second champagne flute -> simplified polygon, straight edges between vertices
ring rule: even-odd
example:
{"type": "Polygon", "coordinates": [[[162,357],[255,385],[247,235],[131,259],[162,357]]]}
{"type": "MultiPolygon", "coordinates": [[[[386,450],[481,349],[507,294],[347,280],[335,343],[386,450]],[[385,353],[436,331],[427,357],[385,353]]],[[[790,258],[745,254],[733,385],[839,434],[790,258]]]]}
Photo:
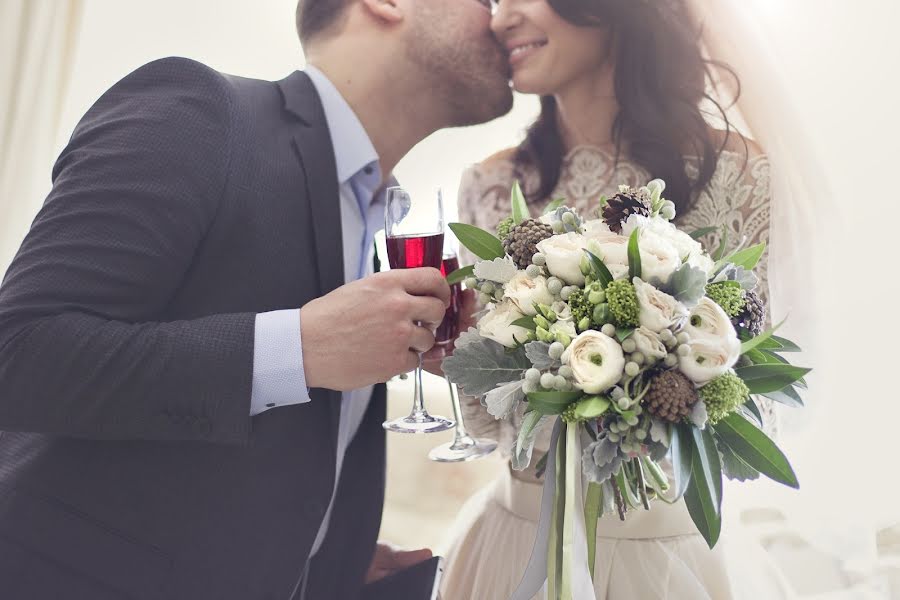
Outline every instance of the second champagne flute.
{"type": "MultiPolygon", "coordinates": [[[[414,202],[407,191],[399,187],[390,187],[386,193],[386,207],[385,230],[389,262],[392,269],[431,267],[437,269],[441,267],[444,233],[443,210],[440,190],[435,198],[421,198],[414,202]]],[[[408,416],[384,423],[384,429],[395,432],[412,434],[439,432],[452,428],[456,423],[444,417],[430,415],[425,409],[422,380],[422,355],[420,355],[414,378],[414,404],[411,412],[408,416]]]]}

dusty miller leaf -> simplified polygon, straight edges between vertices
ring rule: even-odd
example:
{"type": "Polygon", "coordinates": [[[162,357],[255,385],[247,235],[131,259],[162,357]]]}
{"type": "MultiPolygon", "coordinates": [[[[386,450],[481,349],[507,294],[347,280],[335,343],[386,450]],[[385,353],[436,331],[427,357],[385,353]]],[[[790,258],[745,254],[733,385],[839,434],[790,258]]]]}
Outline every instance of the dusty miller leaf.
{"type": "Polygon", "coordinates": [[[707,276],[703,271],[688,264],[684,264],[677,270],[672,275],[667,285],[661,290],[672,296],[688,308],[694,308],[704,296],[706,292],[707,276]]]}
{"type": "Polygon", "coordinates": [[[507,257],[493,259],[489,261],[483,261],[477,262],[474,266],[474,276],[479,279],[503,284],[507,283],[516,275],[518,270],[515,264],[507,257]]]}
{"type": "Polygon", "coordinates": [[[520,401],[524,400],[525,394],[522,388],[524,382],[519,380],[499,385],[493,390],[487,393],[484,398],[484,404],[488,412],[497,419],[507,419],[511,413],[520,401]]]}
{"type": "Polygon", "coordinates": [[[558,367],[561,363],[549,357],[549,350],[550,344],[545,342],[535,341],[525,345],[525,350],[527,358],[535,368],[542,370],[558,367]]]}
{"type": "Polygon", "coordinates": [[[451,381],[457,384],[466,395],[480,397],[495,389],[499,385],[520,379],[523,371],[531,366],[522,351],[508,352],[504,346],[492,340],[481,337],[473,340],[467,331],[462,348],[457,345],[452,356],[445,359],[442,364],[444,372],[451,381]]]}
{"type": "Polygon", "coordinates": [[[582,469],[586,477],[591,481],[601,483],[609,479],[622,466],[623,458],[619,451],[619,445],[603,438],[584,447],[582,459],[582,469]]]}
{"type": "Polygon", "coordinates": [[[758,278],[756,274],[751,271],[739,266],[732,264],[728,264],[717,274],[711,283],[719,283],[727,281],[736,281],[744,290],[749,291],[755,289],[758,283],[758,278]]]}
{"type": "Polygon", "coordinates": [[[704,429],[708,421],[708,413],[706,405],[703,400],[698,400],[692,408],[691,414],[689,415],[689,419],[698,429],[704,429]]]}
{"type": "Polygon", "coordinates": [[[516,440],[513,445],[513,450],[511,460],[512,469],[519,471],[525,470],[529,467],[532,456],[537,432],[548,417],[534,411],[526,414],[516,440]]]}

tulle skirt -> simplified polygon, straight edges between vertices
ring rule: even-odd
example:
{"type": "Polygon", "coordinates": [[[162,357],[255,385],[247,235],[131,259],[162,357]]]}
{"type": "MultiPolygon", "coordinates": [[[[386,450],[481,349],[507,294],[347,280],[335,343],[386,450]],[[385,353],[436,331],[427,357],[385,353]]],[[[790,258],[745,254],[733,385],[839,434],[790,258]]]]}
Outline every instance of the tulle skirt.
{"type": "MultiPolygon", "coordinates": [[[[625,523],[614,516],[605,516],[598,524],[594,579],[595,599],[600,600],[778,600],[795,597],[760,547],[739,540],[729,531],[723,530],[719,544],[711,551],[698,533],[683,503],[671,505],[656,501],[650,511],[631,511],[625,523]]],[[[542,485],[515,479],[507,472],[467,501],[456,520],[447,549],[442,592],[442,600],[507,600],[517,586],[529,559],[537,529],[542,485]]],[[[534,600],[543,600],[544,593],[535,596],[534,600]]]]}

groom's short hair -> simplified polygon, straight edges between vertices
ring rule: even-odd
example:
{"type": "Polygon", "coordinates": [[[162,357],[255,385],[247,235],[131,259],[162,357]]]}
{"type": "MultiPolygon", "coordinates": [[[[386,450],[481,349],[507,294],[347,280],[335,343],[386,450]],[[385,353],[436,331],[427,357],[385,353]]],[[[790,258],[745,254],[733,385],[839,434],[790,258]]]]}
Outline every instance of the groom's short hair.
{"type": "Polygon", "coordinates": [[[334,25],[352,0],[299,0],[296,9],[296,27],[301,44],[305,44],[334,25]]]}

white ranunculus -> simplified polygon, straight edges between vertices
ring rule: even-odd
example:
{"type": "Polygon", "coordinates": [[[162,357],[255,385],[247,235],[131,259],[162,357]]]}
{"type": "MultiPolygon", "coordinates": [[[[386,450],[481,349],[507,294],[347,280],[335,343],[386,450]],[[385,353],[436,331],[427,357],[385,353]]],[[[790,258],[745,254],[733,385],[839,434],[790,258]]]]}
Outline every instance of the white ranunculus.
{"type": "Polygon", "coordinates": [[[634,284],[639,306],[639,325],[657,333],[665,329],[675,327],[681,324],[688,315],[687,309],[673,297],[657,289],[639,278],[634,278],[634,284]]]}
{"type": "Polygon", "coordinates": [[[648,281],[657,280],[665,284],[674,272],[681,266],[681,259],[675,246],[662,236],[651,230],[643,230],[640,235],[638,243],[641,257],[641,272],[642,278],[648,281]]]}
{"type": "Polygon", "coordinates": [[[638,352],[642,353],[646,358],[663,359],[668,354],[665,346],[657,333],[646,327],[638,327],[631,336],[634,341],[638,352]]]}
{"type": "Polygon", "coordinates": [[[624,371],[625,360],[621,346],[617,341],[598,331],[590,330],[579,334],[565,351],[561,361],[572,369],[577,387],[589,394],[599,394],[608,390],[620,380],[624,371]]]}
{"type": "Polygon", "coordinates": [[[730,370],[739,356],[731,354],[727,349],[708,338],[699,338],[689,343],[690,352],[679,358],[679,368],[690,380],[699,385],[706,383],[730,370]]]}
{"type": "Polygon", "coordinates": [[[691,340],[703,338],[716,342],[731,351],[740,351],[740,341],[729,317],[721,307],[708,297],[703,297],[699,302],[690,312],[690,317],[681,330],[687,333],[691,340]]]}
{"type": "Polygon", "coordinates": [[[508,299],[523,314],[529,316],[535,316],[537,312],[534,307],[534,303],[549,305],[555,300],[547,287],[547,280],[542,275],[532,279],[524,272],[518,272],[504,287],[504,299],[508,299]]]}
{"type": "Polygon", "coordinates": [[[582,226],[583,235],[591,239],[599,239],[603,237],[614,236],[618,235],[610,229],[606,222],[600,219],[593,220],[585,221],[582,226]]]}
{"type": "Polygon", "coordinates": [[[580,268],[581,260],[585,256],[584,250],[587,246],[587,241],[582,235],[574,233],[553,236],[540,242],[536,249],[546,257],[546,266],[550,273],[570,285],[582,285],[586,282],[580,268]]]}
{"type": "MultiPolygon", "coordinates": [[[[635,228],[640,228],[644,232],[651,232],[669,243],[676,251],[681,262],[687,262],[693,266],[702,270],[709,275],[712,271],[713,261],[704,250],[702,244],[683,231],[680,230],[670,222],[660,217],[649,218],[641,215],[631,215],[623,225],[622,235],[629,236],[635,228]]],[[[645,272],[645,278],[649,278],[645,272]]]]}
{"type": "Polygon", "coordinates": [[[706,253],[703,252],[691,255],[686,262],[693,267],[699,269],[705,273],[707,277],[707,279],[712,275],[715,264],[711,257],[706,253]]]}
{"type": "Polygon", "coordinates": [[[516,338],[521,341],[525,340],[529,332],[526,328],[512,325],[515,321],[525,316],[515,305],[507,300],[498,304],[478,321],[478,331],[481,336],[495,341],[507,347],[516,347],[516,338]]]}

